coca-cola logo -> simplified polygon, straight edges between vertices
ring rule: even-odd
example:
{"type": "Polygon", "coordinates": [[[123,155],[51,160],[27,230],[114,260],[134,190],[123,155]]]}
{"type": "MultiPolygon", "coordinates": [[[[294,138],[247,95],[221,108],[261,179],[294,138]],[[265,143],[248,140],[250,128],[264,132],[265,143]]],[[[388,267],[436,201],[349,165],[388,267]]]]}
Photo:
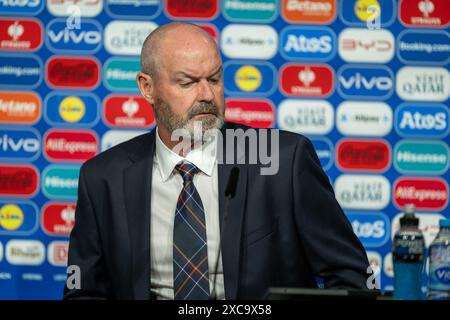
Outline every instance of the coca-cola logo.
{"type": "Polygon", "coordinates": [[[100,67],[98,62],[92,58],[64,57],[54,57],[49,60],[46,67],[47,80],[50,86],[58,88],[80,88],[82,89],[93,88],[98,85],[100,78],[100,67]]]}
{"type": "Polygon", "coordinates": [[[389,167],[391,156],[391,149],[389,144],[383,140],[362,140],[344,139],[339,142],[337,146],[337,163],[341,170],[358,171],[362,171],[383,172],[389,167]]]}
{"type": "Polygon", "coordinates": [[[28,197],[33,196],[37,191],[39,183],[39,175],[37,169],[32,166],[18,165],[8,165],[4,164],[0,166],[0,196],[28,197]]]}

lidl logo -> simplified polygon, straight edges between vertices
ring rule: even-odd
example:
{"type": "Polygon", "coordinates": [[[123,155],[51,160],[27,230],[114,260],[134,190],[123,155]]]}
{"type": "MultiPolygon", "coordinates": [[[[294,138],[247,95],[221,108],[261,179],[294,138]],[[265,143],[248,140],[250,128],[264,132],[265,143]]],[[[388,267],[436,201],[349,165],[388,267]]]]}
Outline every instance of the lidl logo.
{"type": "Polygon", "coordinates": [[[33,233],[38,226],[38,213],[36,205],[32,203],[27,201],[23,201],[11,203],[10,202],[0,201],[0,235],[29,235],[33,233]]]}
{"type": "Polygon", "coordinates": [[[87,130],[83,131],[79,130],[58,130],[52,129],[45,134],[44,141],[44,155],[51,161],[83,162],[95,156],[98,152],[98,138],[94,131],[87,130]]]}
{"type": "Polygon", "coordinates": [[[332,68],[327,65],[292,64],[285,64],[280,71],[280,90],[286,95],[296,97],[326,97],[333,93],[334,87],[334,72],[332,68]]]}
{"type": "Polygon", "coordinates": [[[352,26],[369,27],[372,25],[374,26],[379,23],[379,25],[384,27],[391,24],[395,20],[396,14],[396,9],[395,11],[396,4],[394,0],[342,0],[340,7],[341,7],[340,16],[345,23],[352,26]]]}
{"type": "Polygon", "coordinates": [[[140,135],[147,133],[146,131],[140,130],[108,130],[110,131],[106,131],[102,137],[101,142],[101,151],[104,151],[117,145],[121,143],[129,140],[140,135]]]}
{"type": "Polygon", "coordinates": [[[42,174],[41,185],[43,193],[49,198],[76,199],[77,195],[79,174],[79,167],[63,166],[51,165],[44,170],[42,174]]]}
{"type": "Polygon", "coordinates": [[[221,1],[222,5],[222,12],[226,19],[235,22],[263,22],[268,23],[273,21],[276,17],[278,13],[278,8],[276,0],[225,0],[221,1]]]}
{"type": "Polygon", "coordinates": [[[448,9],[448,4],[446,1],[438,0],[400,0],[399,7],[399,17],[401,22],[407,26],[420,27],[447,27],[450,23],[450,13],[448,9]]]}
{"type": "Polygon", "coordinates": [[[40,119],[41,113],[41,101],[39,96],[35,92],[12,91],[0,91],[0,124],[8,124],[31,125],[36,123],[40,119]]]}
{"type": "Polygon", "coordinates": [[[104,1],[94,0],[47,0],[47,8],[52,15],[57,16],[69,17],[68,22],[70,24],[76,24],[75,17],[94,17],[101,13],[103,6],[104,1]]]}
{"type": "Polygon", "coordinates": [[[336,124],[337,128],[343,135],[358,136],[385,136],[392,130],[393,122],[393,112],[389,105],[382,102],[345,101],[338,106],[336,114],[336,124]]]}
{"type": "Polygon", "coordinates": [[[104,64],[103,71],[103,77],[104,85],[109,89],[113,91],[116,90],[123,90],[127,91],[138,92],[138,89],[136,81],[136,77],[141,68],[139,59],[129,59],[111,58],[104,64]]]}
{"type": "Polygon", "coordinates": [[[283,57],[288,60],[319,60],[326,61],[332,59],[336,52],[336,37],[333,31],[326,27],[304,27],[290,26],[281,31],[280,51],[283,57]]]}
{"type": "Polygon", "coordinates": [[[150,0],[141,0],[137,2],[136,0],[107,0],[105,8],[109,15],[116,19],[125,18],[142,18],[151,19],[155,17],[159,14],[161,10],[161,6],[160,1],[150,0]]]}
{"type": "Polygon", "coordinates": [[[448,135],[450,127],[449,123],[450,119],[450,112],[445,105],[435,104],[412,104],[408,103],[400,106],[396,109],[395,124],[396,129],[399,134],[406,137],[430,137],[441,138],[448,135]]]}
{"type": "Polygon", "coordinates": [[[0,86],[4,88],[27,88],[32,89],[38,86],[42,80],[43,68],[42,63],[39,57],[34,55],[18,56],[0,55],[0,86]]]}
{"type": "Polygon", "coordinates": [[[383,172],[390,166],[391,152],[389,143],[384,140],[380,140],[342,139],[337,145],[336,150],[337,165],[341,170],[356,171],[383,172]]]}
{"type": "Polygon", "coordinates": [[[423,67],[403,67],[397,72],[396,81],[396,89],[397,93],[401,99],[409,101],[437,101],[439,102],[447,100],[450,96],[450,72],[445,68],[431,67],[427,68],[423,67]]]}
{"type": "Polygon", "coordinates": [[[450,36],[448,32],[435,30],[425,31],[405,30],[398,36],[397,43],[397,53],[400,59],[405,63],[419,63],[423,64],[446,65],[450,60],[450,36]]]}
{"type": "Polygon", "coordinates": [[[263,99],[228,99],[226,102],[225,119],[228,121],[242,124],[257,128],[270,128],[273,126],[275,119],[275,109],[271,101],[263,99]]]}
{"type": "Polygon", "coordinates": [[[383,100],[389,97],[393,93],[394,85],[394,76],[391,70],[385,66],[352,65],[343,66],[338,72],[338,90],[341,96],[347,99],[362,98],[383,100]]]}
{"type": "Polygon", "coordinates": [[[322,24],[328,24],[335,20],[336,15],[336,11],[337,5],[336,0],[317,0],[313,1],[295,0],[282,0],[281,8],[283,17],[287,22],[292,23],[322,24]]]}
{"type": "Polygon", "coordinates": [[[68,95],[56,93],[52,93],[45,99],[45,118],[48,123],[57,126],[68,126],[72,125],[83,126],[93,126],[99,119],[99,102],[97,97],[92,94],[86,93],[81,93],[77,95],[68,95]]]}
{"type": "Polygon", "coordinates": [[[143,43],[148,35],[158,27],[155,23],[146,21],[111,21],[106,27],[104,33],[104,45],[106,50],[113,55],[140,55],[143,43]]]}
{"type": "Polygon", "coordinates": [[[42,225],[42,229],[48,234],[52,236],[69,236],[72,229],[75,223],[75,215],[76,207],[74,203],[68,203],[50,202],[45,205],[42,209],[42,217],[41,221],[42,225]]]}
{"type": "Polygon", "coordinates": [[[105,100],[103,104],[103,118],[106,124],[112,127],[127,128],[131,127],[134,128],[149,128],[155,125],[155,118],[152,106],[143,97],[139,96],[117,95],[110,95],[105,100]]]}
{"type": "Polygon", "coordinates": [[[231,95],[234,94],[264,94],[268,95],[273,92],[275,84],[275,75],[276,71],[273,65],[267,62],[258,62],[250,64],[235,62],[228,62],[224,64],[224,76],[225,92],[231,95]]]}
{"type": "Polygon", "coordinates": [[[449,148],[444,142],[436,141],[403,140],[396,144],[394,151],[394,165],[399,172],[407,174],[428,174],[439,175],[444,173],[448,170],[449,164],[449,148]]]}
{"type": "Polygon", "coordinates": [[[43,29],[41,24],[38,20],[30,19],[2,18],[0,21],[0,50],[17,51],[36,51],[41,47],[43,38],[43,29]]]}
{"type": "Polygon", "coordinates": [[[46,71],[48,85],[55,88],[65,88],[92,89],[96,87],[100,80],[100,66],[98,61],[94,58],[72,57],[60,57],[56,56],[49,59],[46,65],[46,71]]]}
{"type": "Polygon", "coordinates": [[[378,212],[346,212],[346,215],[350,222],[353,228],[354,232],[362,243],[364,247],[379,247],[384,245],[389,239],[390,223],[389,218],[385,214],[378,212]]]}
{"type": "Polygon", "coordinates": [[[310,139],[314,147],[314,148],[324,170],[328,170],[331,166],[333,162],[333,145],[329,139],[325,138],[312,138],[310,139]]]}
{"type": "Polygon", "coordinates": [[[23,197],[30,198],[35,195],[38,189],[39,181],[39,177],[37,169],[35,167],[26,165],[12,165],[2,164],[0,167],[0,196],[11,197],[23,197]]]}
{"type": "Polygon", "coordinates": [[[1,128],[0,131],[0,159],[4,161],[32,161],[39,157],[41,149],[41,141],[39,133],[33,129],[23,129],[1,128]]]}
{"type": "Polygon", "coordinates": [[[217,16],[219,7],[218,0],[192,0],[188,1],[182,0],[166,0],[165,3],[165,7],[166,13],[170,18],[175,19],[197,19],[202,20],[206,19],[211,20],[217,16]]]}
{"type": "Polygon", "coordinates": [[[394,184],[394,203],[398,208],[402,208],[407,204],[414,204],[418,211],[419,210],[441,211],[447,206],[448,200],[448,185],[445,180],[438,178],[401,177],[394,184]]]}
{"type": "Polygon", "coordinates": [[[78,28],[67,28],[67,19],[61,18],[52,20],[47,26],[46,31],[46,43],[50,50],[57,53],[71,52],[78,53],[94,53],[99,50],[102,42],[102,28],[97,21],[89,19],[80,19],[80,24],[78,28]]]}
{"type": "Polygon", "coordinates": [[[305,100],[287,99],[282,101],[278,108],[278,120],[279,128],[285,130],[307,135],[326,135],[331,131],[334,125],[334,110],[330,103],[325,100],[305,100]]]}
{"type": "Polygon", "coordinates": [[[6,15],[16,14],[19,15],[36,15],[41,12],[44,7],[44,0],[23,0],[19,1],[15,0],[2,0],[0,3],[0,12],[6,15]]]}

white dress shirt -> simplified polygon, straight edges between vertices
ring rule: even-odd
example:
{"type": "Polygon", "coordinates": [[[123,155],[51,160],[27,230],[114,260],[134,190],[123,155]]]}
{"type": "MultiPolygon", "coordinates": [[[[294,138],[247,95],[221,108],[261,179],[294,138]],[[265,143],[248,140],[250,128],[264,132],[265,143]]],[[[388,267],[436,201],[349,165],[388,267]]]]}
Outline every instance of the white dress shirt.
{"type": "Polygon", "coordinates": [[[184,159],[171,150],[162,142],[156,128],[156,147],[153,166],[151,197],[151,291],[159,299],[174,299],[173,280],[173,232],[175,212],[178,198],[183,186],[183,180],[181,176],[175,169],[176,164],[183,160],[187,161],[195,165],[200,170],[194,177],[193,182],[201,198],[205,213],[208,255],[210,295],[213,291],[216,262],[219,258],[214,296],[220,299],[225,299],[223,272],[221,254],[218,258],[220,242],[219,208],[218,193],[218,174],[216,154],[217,150],[217,138],[206,143],[201,147],[190,151],[184,159]]]}

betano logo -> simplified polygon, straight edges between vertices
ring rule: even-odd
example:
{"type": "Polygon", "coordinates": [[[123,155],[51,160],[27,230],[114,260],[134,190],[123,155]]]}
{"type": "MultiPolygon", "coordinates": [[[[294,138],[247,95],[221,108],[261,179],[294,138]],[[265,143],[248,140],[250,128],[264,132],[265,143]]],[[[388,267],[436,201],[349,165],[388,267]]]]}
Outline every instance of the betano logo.
{"type": "Polygon", "coordinates": [[[38,209],[34,203],[27,201],[18,201],[10,202],[0,201],[0,235],[4,235],[25,236],[30,235],[35,232],[38,227],[38,209]]]}
{"type": "Polygon", "coordinates": [[[290,23],[297,23],[320,24],[328,24],[335,20],[336,15],[336,11],[337,5],[336,0],[313,0],[315,1],[307,0],[283,0],[281,5],[282,11],[282,15],[285,20],[290,23]]]}
{"type": "Polygon", "coordinates": [[[27,165],[12,165],[2,164],[0,167],[0,196],[9,197],[22,197],[29,198],[33,197],[36,193],[38,189],[39,183],[39,177],[37,169],[33,166],[27,165]]]}
{"type": "Polygon", "coordinates": [[[334,33],[330,28],[324,27],[309,27],[289,26],[281,31],[280,53],[286,60],[316,60],[327,61],[333,58],[336,52],[336,37],[334,33]]]}
{"type": "Polygon", "coordinates": [[[165,11],[168,17],[175,19],[181,19],[210,20],[214,19],[218,14],[219,9],[218,0],[192,0],[188,1],[182,0],[165,0],[165,11]]]}
{"type": "Polygon", "coordinates": [[[374,25],[378,22],[380,26],[386,27],[394,22],[396,15],[396,2],[393,0],[342,0],[340,3],[340,17],[347,25],[360,27],[364,27],[374,25]]]}
{"type": "Polygon", "coordinates": [[[96,87],[100,80],[100,64],[95,58],[79,57],[68,57],[56,56],[49,59],[46,65],[46,74],[48,85],[55,88],[63,88],[92,89],[96,87]]]}
{"type": "Polygon", "coordinates": [[[273,126],[275,119],[275,109],[271,101],[263,99],[226,99],[225,120],[228,121],[242,124],[257,128],[270,128],[273,126]]]}
{"type": "Polygon", "coordinates": [[[120,95],[110,95],[104,100],[103,107],[103,118],[105,123],[110,127],[127,128],[149,128],[155,125],[155,118],[152,107],[142,96],[120,95]]]}
{"type": "Polygon", "coordinates": [[[32,125],[39,121],[41,114],[41,101],[39,96],[35,92],[19,91],[0,91],[0,124],[32,125]]]}
{"type": "Polygon", "coordinates": [[[320,65],[300,64],[285,64],[280,71],[280,89],[285,95],[295,97],[326,97],[332,94],[334,87],[334,70],[329,66],[324,64],[320,65]]]}
{"type": "Polygon", "coordinates": [[[51,161],[83,162],[98,154],[98,138],[95,132],[88,130],[80,131],[82,130],[63,130],[51,129],[44,135],[44,155],[51,161]]]}
{"type": "Polygon", "coordinates": [[[420,27],[447,27],[450,23],[450,16],[448,8],[448,4],[446,1],[438,0],[400,0],[399,7],[399,18],[401,22],[407,26],[420,27]]]}
{"type": "Polygon", "coordinates": [[[399,34],[397,41],[397,54],[400,60],[405,63],[416,63],[425,64],[444,65],[450,62],[450,36],[448,32],[435,30],[426,31],[406,30],[399,34]]]}
{"type": "Polygon", "coordinates": [[[41,185],[43,193],[49,198],[76,199],[77,195],[79,174],[79,167],[63,166],[51,165],[46,167],[42,174],[41,185]]]}
{"type": "Polygon", "coordinates": [[[222,12],[226,19],[235,22],[261,22],[270,23],[276,18],[278,11],[277,0],[252,0],[248,1],[240,0],[221,0],[222,6],[222,12]]]}
{"type": "Polygon", "coordinates": [[[49,202],[43,206],[42,211],[41,225],[45,233],[52,236],[61,236],[68,237],[75,223],[75,215],[76,207],[75,203],[71,203],[49,202]]]}
{"type": "Polygon", "coordinates": [[[44,7],[44,0],[19,0],[21,1],[13,0],[2,0],[0,3],[0,11],[4,15],[19,15],[23,16],[28,15],[36,15],[41,12],[44,7]]]}
{"type": "Polygon", "coordinates": [[[39,157],[41,149],[41,139],[39,133],[34,129],[23,129],[1,128],[0,131],[0,159],[4,161],[33,161],[39,157]]]}
{"type": "Polygon", "coordinates": [[[107,13],[111,16],[116,19],[125,18],[139,18],[152,19],[160,14],[161,9],[161,1],[149,0],[108,0],[105,4],[105,9],[107,13]]]}
{"type": "Polygon", "coordinates": [[[338,106],[336,116],[336,124],[337,128],[343,135],[360,136],[385,136],[392,130],[393,122],[393,113],[391,108],[386,104],[382,102],[369,102],[345,101],[338,106]]]}
{"type": "Polygon", "coordinates": [[[391,153],[391,149],[389,143],[383,140],[342,139],[344,140],[339,141],[336,148],[336,162],[340,170],[377,172],[380,173],[386,171],[390,165],[391,153]]]}
{"type": "Polygon", "coordinates": [[[281,102],[278,109],[278,118],[279,128],[285,130],[308,135],[326,135],[332,130],[334,123],[334,110],[330,103],[324,100],[306,100],[286,99],[281,102]]]}
{"type": "Polygon", "coordinates": [[[145,39],[150,33],[158,27],[158,25],[152,22],[142,21],[111,21],[106,27],[104,31],[104,45],[106,50],[113,55],[134,55],[139,56],[141,52],[142,46],[145,39]]]}
{"type": "Polygon", "coordinates": [[[399,135],[407,137],[419,137],[442,138],[448,135],[450,127],[449,123],[450,119],[450,112],[445,105],[435,104],[413,104],[409,103],[400,105],[396,110],[395,121],[395,126],[399,135]]]}
{"type": "Polygon", "coordinates": [[[34,19],[0,18],[0,50],[15,51],[36,51],[41,47],[43,40],[43,27],[39,20],[34,19]]]}
{"type": "Polygon", "coordinates": [[[445,142],[437,141],[405,140],[398,142],[394,149],[394,164],[397,170],[398,171],[405,174],[423,174],[440,175],[445,173],[449,167],[449,149],[445,142]]]}
{"type": "Polygon", "coordinates": [[[136,77],[141,68],[139,59],[110,58],[105,63],[103,67],[103,80],[104,84],[109,90],[114,91],[120,90],[121,91],[125,91],[138,92],[139,90],[137,86],[136,77]]]}
{"type": "Polygon", "coordinates": [[[230,95],[250,94],[264,95],[268,95],[272,94],[275,88],[275,78],[276,70],[274,66],[267,62],[254,62],[250,65],[248,62],[228,61],[224,65],[224,80],[225,92],[230,95]]]}
{"type": "Polygon", "coordinates": [[[409,177],[400,177],[394,184],[394,203],[400,210],[407,204],[414,204],[417,210],[422,210],[439,211],[444,210],[448,202],[448,185],[446,181],[440,178],[409,177]]]}
{"type": "Polygon", "coordinates": [[[347,217],[352,226],[354,232],[365,247],[370,247],[370,248],[383,246],[389,239],[390,223],[389,219],[384,213],[376,212],[346,212],[347,217]]]}
{"type": "Polygon", "coordinates": [[[278,39],[278,35],[274,28],[268,25],[253,25],[231,24],[225,27],[222,31],[221,38],[221,49],[225,56],[235,59],[271,59],[277,53],[278,39]]]}
{"type": "Polygon", "coordinates": [[[104,1],[94,0],[75,0],[77,1],[69,0],[47,0],[47,7],[50,13],[55,16],[69,17],[68,22],[71,23],[75,23],[76,17],[94,17],[100,14],[103,8],[104,1]]]}

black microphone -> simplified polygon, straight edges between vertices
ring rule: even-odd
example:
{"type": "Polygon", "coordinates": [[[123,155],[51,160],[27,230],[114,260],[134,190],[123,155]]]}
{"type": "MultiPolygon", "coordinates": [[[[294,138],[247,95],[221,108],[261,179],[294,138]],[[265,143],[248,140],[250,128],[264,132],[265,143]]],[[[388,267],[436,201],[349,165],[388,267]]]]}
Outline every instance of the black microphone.
{"type": "Polygon", "coordinates": [[[222,236],[224,229],[228,216],[228,209],[230,200],[234,198],[236,191],[239,175],[239,168],[233,167],[230,173],[226,187],[225,192],[225,202],[223,216],[223,221],[220,228],[219,241],[219,246],[217,256],[215,263],[214,274],[213,287],[210,299],[215,300],[217,299],[216,294],[216,282],[218,270],[218,265],[220,257],[222,240],[222,236]]]}

